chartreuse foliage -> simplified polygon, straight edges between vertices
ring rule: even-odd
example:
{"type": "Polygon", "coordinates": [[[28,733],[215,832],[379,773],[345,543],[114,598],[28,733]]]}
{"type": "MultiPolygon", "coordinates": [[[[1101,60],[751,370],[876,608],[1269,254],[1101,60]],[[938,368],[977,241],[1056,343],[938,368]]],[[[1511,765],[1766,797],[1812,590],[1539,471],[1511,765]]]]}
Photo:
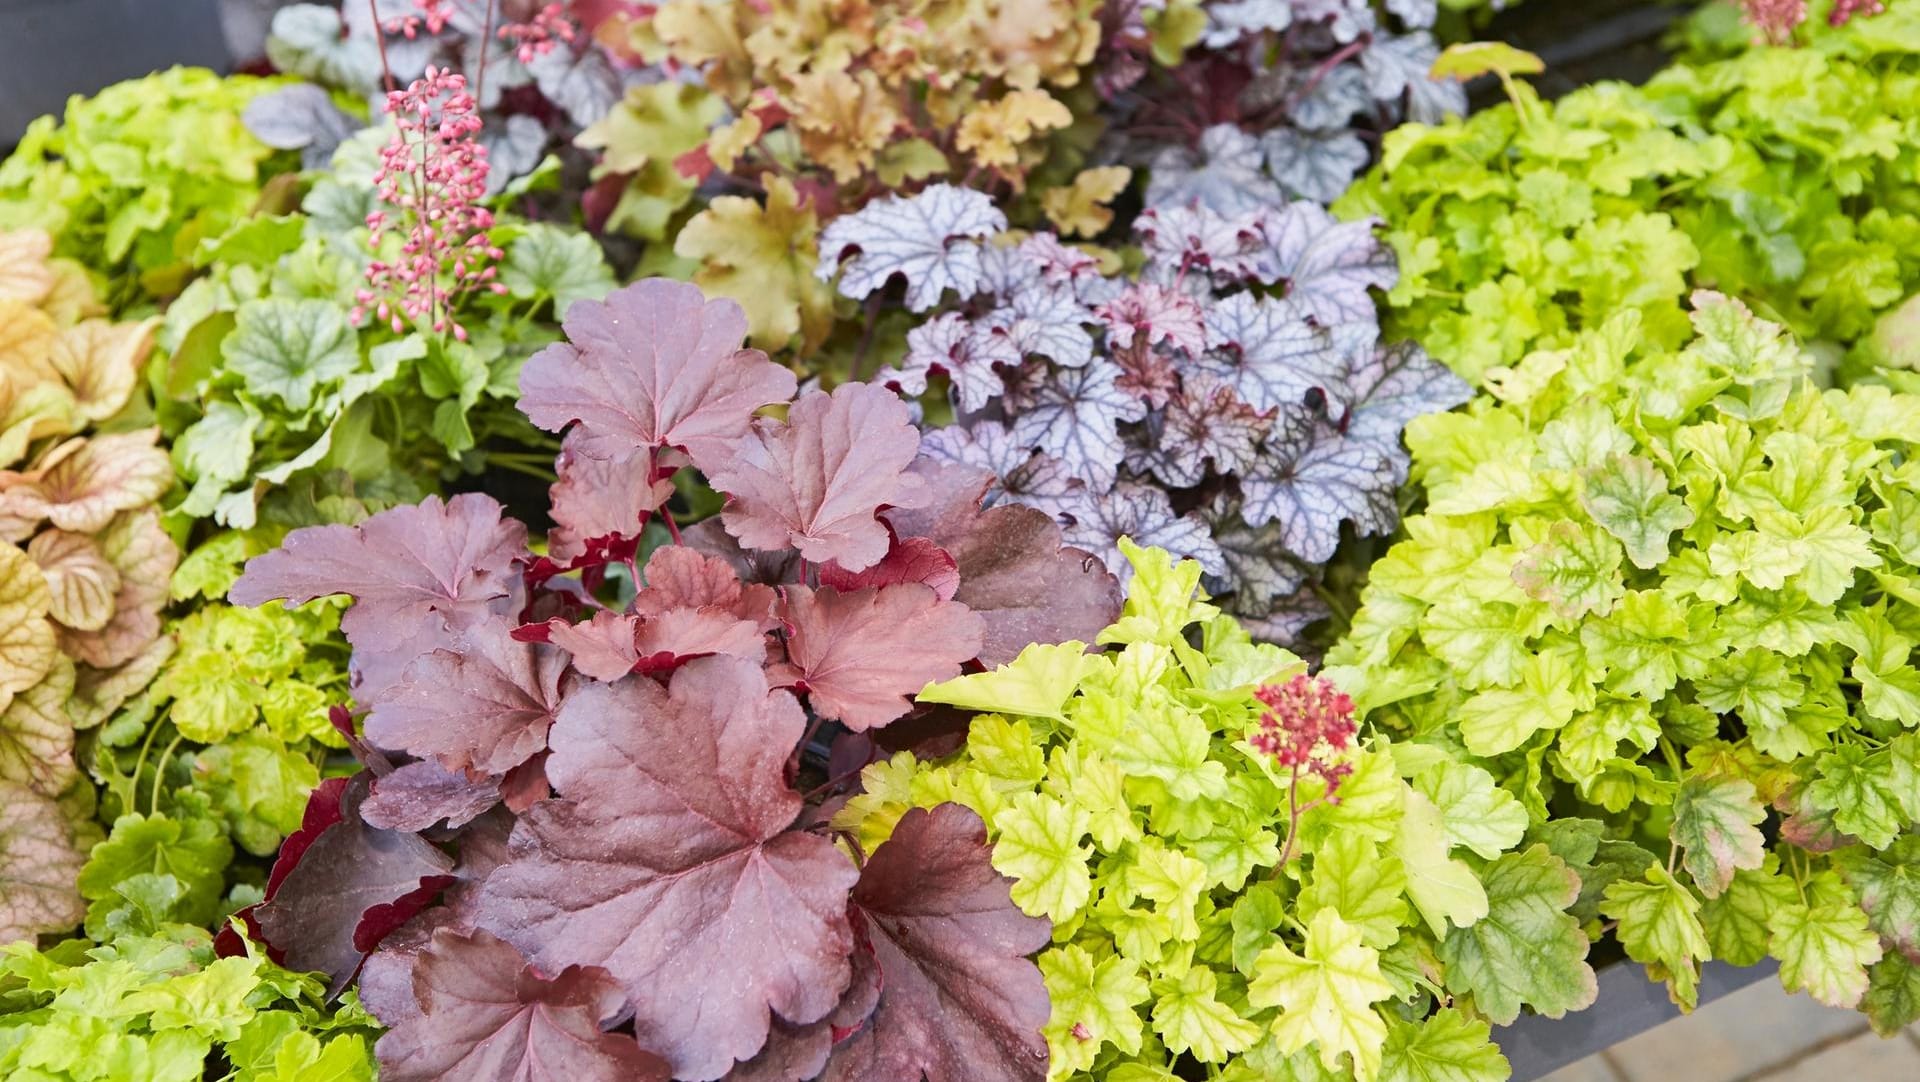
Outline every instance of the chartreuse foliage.
{"type": "Polygon", "coordinates": [[[357,1006],[328,1006],[324,986],[314,978],[285,971],[256,954],[214,960],[210,937],[194,928],[172,928],[160,934],[123,937],[104,947],[73,939],[41,954],[22,943],[0,950],[0,1074],[19,1082],[194,1082],[208,1077],[210,1057],[217,1054],[232,1082],[372,1082],[371,1021],[357,1006]]]}
{"type": "MultiPolygon", "coordinates": [[[[1348,216],[1380,215],[1402,263],[1386,330],[1415,339],[1470,380],[1519,360],[1534,348],[1563,346],[1622,308],[1639,310],[1648,343],[1675,349],[1688,338],[1685,297],[1691,283],[1745,297],[1805,339],[1853,343],[1920,284],[1920,206],[1909,182],[1919,159],[1907,132],[1920,113],[1920,10],[1892,4],[1886,13],[1816,33],[1806,48],[1752,47],[1725,61],[1675,65],[1640,88],[1605,82],[1546,104],[1526,85],[1513,84],[1513,103],[1434,126],[1409,124],[1385,136],[1381,167],[1356,186],[1335,209],[1348,216]]],[[[1897,325],[1874,355],[1895,354],[1904,367],[1914,363],[1897,325]]]]}
{"type": "Polygon", "coordinates": [[[1528,835],[1528,814],[1488,771],[1451,759],[1441,747],[1375,736],[1352,749],[1336,803],[1323,801],[1323,783],[1301,773],[1299,787],[1247,741],[1262,712],[1253,690],[1302,672],[1303,662],[1273,645],[1257,644],[1199,593],[1200,566],[1122,542],[1135,569],[1124,615],[1098,638],[1107,651],[1087,655],[1080,643],[1030,647],[1008,666],[930,686],[920,698],[976,711],[962,752],[928,763],[904,753],[866,768],[863,789],[834,820],[868,847],[881,843],[907,808],[959,801],[987,821],[997,869],[1012,878],[1015,903],[1054,922],[1053,944],[1038,959],[1052,999],[1050,1077],[1147,1081],[1201,1069],[1225,1079],[1499,1080],[1508,1067],[1489,1039],[1489,1021],[1508,1022],[1526,1008],[1554,1016],[1590,1004],[1596,988],[1575,910],[1582,886],[1565,846],[1547,834],[1528,835]]]}
{"type": "Polygon", "coordinates": [[[1920,534],[1911,443],[1920,436],[1920,398],[1872,384],[1822,391],[1809,380],[1815,360],[1780,329],[1719,294],[1694,294],[1690,343],[1675,351],[1630,308],[1573,337],[1566,349],[1532,351],[1466,411],[1416,420],[1408,437],[1429,507],[1407,523],[1408,537],[1376,564],[1351,632],[1327,660],[1380,730],[1493,775],[1531,821],[1526,830],[1572,864],[1582,879],[1576,913],[1592,932],[1607,920],[1624,949],[1689,1006],[1702,961],[1779,959],[1784,983],[1833,1006],[1860,1007],[1886,1032],[1914,1020],[1920,907],[1913,825],[1920,816],[1920,688],[1911,657],[1920,629],[1920,534]]]}
{"type": "Polygon", "coordinates": [[[602,296],[613,284],[603,256],[592,239],[551,226],[500,219],[488,236],[504,253],[498,269],[505,293],[461,292],[454,317],[473,328],[466,341],[411,325],[353,324],[352,304],[370,259],[364,218],[373,207],[371,178],[384,130],[375,127],[342,145],[329,172],[314,174],[297,212],[249,218],[201,245],[194,257],[206,271],[169,307],[159,337],[166,361],[151,372],[162,425],[173,442],[174,464],[185,492],[169,510],[244,530],[256,524],[264,511],[283,522],[357,521],[373,511],[435,491],[443,479],[491,465],[509,469],[546,461],[548,454],[517,454],[512,445],[535,439],[510,406],[520,366],[534,351],[558,338],[557,320],[576,299],[602,296]],[[493,436],[506,446],[480,447],[493,436]]]}
{"type": "Polygon", "coordinates": [[[254,210],[266,179],[296,164],[292,155],[278,153],[246,132],[240,114],[252,99],[276,85],[271,81],[243,76],[223,77],[202,69],[176,69],[113,85],[94,97],[71,99],[63,122],[47,115],[35,121],[0,168],[0,230],[36,227],[55,235],[59,255],[84,259],[92,270],[108,278],[108,299],[116,309],[141,300],[175,295],[193,273],[195,251],[203,241],[217,237],[254,210]]]}

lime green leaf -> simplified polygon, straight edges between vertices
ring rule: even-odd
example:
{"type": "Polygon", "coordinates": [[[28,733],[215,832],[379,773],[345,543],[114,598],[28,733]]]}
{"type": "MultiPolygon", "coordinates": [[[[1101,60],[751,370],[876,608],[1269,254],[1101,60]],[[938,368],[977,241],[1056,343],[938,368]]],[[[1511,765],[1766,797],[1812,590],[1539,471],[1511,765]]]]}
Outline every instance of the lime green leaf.
{"type": "Polygon", "coordinates": [[[1080,946],[1070,944],[1043,952],[1038,959],[1052,1005],[1052,1014],[1046,1030],[1054,1071],[1089,1070],[1103,1046],[1109,1043],[1126,1056],[1140,1053],[1145,1024],[1136,1009],[1149,1002],[1148,985],[1135,963],[1116,955],[1098,961],[1080,946]]]}
{"type": "Polygon", "coordinates": [[[1171,1052],[1190,1054],[1202,1063],[1223,1063],[1231,1056],[1250,1048],[1260,1035],[1260,1027],[1244,1018],[1218,998],[1218,978],[1212,970],[1203,966],[1192,966],[1180,977],[1153,982],[1151,991],[1155,999],[1152,1015],[1153,1026],[1171,1052]]]}
{"type": "Polygon", "coordinates": [[[1448,843],[1465,846],[1483,859],[1492,859],[1520,843],[1530,823],[1525,809],[1513,795],[1497,785],[1492,775],[1478,766],[1447,760],[1416,776],[1410,783],[1439,809],[1448,843]]]}
{"type": "Polygon", "coordinates": [[[1670,535],[1691,525],[1695,517],[1681,499],[1669,492],[1666,476],[1651,462],[1636,455],[1613,455],[1583,474],[1582,506],[1599,526],[1620,541],[1633,565],[1642,569],[1652,569],[1668,559],[1670,535]]]}
{"type": "Polygon", "coordinates": [[[1768,923],[1773,914],[1800,898],[1792,879],[1777,874],[1778,858],[1768,853],[1761,869],[1736,872],[1725,892],[1705,900],[1701,914],[1714,958],[1739,966],[1754,965],[1768,955],[1770,934],[1768,923]]]}
{"type": "Polygon", "coordinates": [[[1321,910],[1309,920],[1302,954],[1296,954],[1281,941],[1259,954],[1248,990],[1249,1002],[1258,1007],[1280,1007],[1271,1029],[1281,1050],[1292,1054],[1317,1043],[1320,1062],[1330,1070],[1339,1070],[1343,1053],[1349,1056],[1356,1077],[1363,1080],[1377,1076],[1387,1033],[1384,1021],[1371,1005],[1392,995],[1393,989],[1380,974],[1378,952],[1363,944],[1361,929],[1345,922],[1332,910],[1321,910]]]}
{"type": "Polygon", "coordinates": [[[238,309],[236,326],[220,349],[228,367],[244,379],[248,391],[257,396],[279,398],[293,411],[305,411],[313,404],[322,386],[343,378],[360,364],[358,342],[341,308],[330,302],[317,300],[262,300],[248,302],[238,309]]]}
{"type": "Polygon", "coordinates": [[[1395,1021],[1390,1026],[1383,1055],[1380,1082],[1501,1082],[1510,1076],[1510,1064],[1490,1038],[1490,1028],[1486,1020],[1474,1019],[1456,1008],[1443,1008],[1419,1023],[1395,1021]]]}
{"type": "Polygon", "coordinates": [[[996,869],[1013,879],[1012,900],[1031,916],[1046,916],[1057,924],[1066,923],[1085,906],[1091,893],[1091,876],[1086,862],[1093,850],[1082,843],[1088,828],[1087,813],[1040,794],[1019,793],[991,820],[996,836],[992,859],[996,869]]]}
{"type": "Polygon", "coordinates": [[[1489,896],[1480,879],[1462,862],[1448,856],[1448,844],[1439,810],[1424,795],[1401,785],[1403,809],[1392,849],[1405,871],[1407,893],[1436,937],[1447,935],[1449,923],[1456,929],[1469,926],[1484,918],[1489,913],[1489,896]]]}
{"type": "Polygon", "coordinates": [[[1483,756],[1498,755],[1518,748],[1539,730],[1560,728],[1570,721],[1579,703],[1574,693],[1575,672],[1563,655],[1556,652],[1543,652],[1528,656],[1520,666],[1520,686],[1482,691],[1461,705],[1458,712],[1460,733],[1470,751],[1483,756]]]}
{"type": "Polygon", "coordinates": [[[1562,619],[1576,620],[1590,613],[1605,616],[1624,592],[1620,571],[1621,546],[1605,532],[1564,520],[1551,526],[1544,540],[1530,548],[1512,570],[1513,579],[1529,597],[1548,604],[1562,619]]]}
{"type": "Polygon", "coordinates": [[[1675,1001],[1688,1009],[1698,1002],[1699,965],[1710,956],[1710,946],[1699,916],[1700,901],[1681,883],[1668,874],[1663,867],[1649,868],[1645,882],[1619,880],[1607,887],[1600,912],[1618,922],[1617,934],[1630,959],[1658,968],[1655,974],[1666,977],[1675,1001]]]}
{"type": "Polygon", "coordinates": [[[1408,922],[1408,911],[1403,895],[1407,888],[1407,876],[1398,858],[1382,846],[1356,834],[1340,832],[1315,848],[1311,873],[1297,903],[1300,917],[1308,921],[1319,911],[1331,911],[1360,929],[1366,945],[1383,951],[1400,938],[1402,926],[1408,922]]]}
{"type": "Polygon", "coordinates": [[[1014,661],[989,672],[966,675],[924,688],[917,697],[921,702],[947,704],[971,710],[1065,720],[1063,710],[1082,680],[1101,664],[1099,659],[1086,654],[1086,643],[1068,642],[1055,645],[1029,644],[1014,661]]]}

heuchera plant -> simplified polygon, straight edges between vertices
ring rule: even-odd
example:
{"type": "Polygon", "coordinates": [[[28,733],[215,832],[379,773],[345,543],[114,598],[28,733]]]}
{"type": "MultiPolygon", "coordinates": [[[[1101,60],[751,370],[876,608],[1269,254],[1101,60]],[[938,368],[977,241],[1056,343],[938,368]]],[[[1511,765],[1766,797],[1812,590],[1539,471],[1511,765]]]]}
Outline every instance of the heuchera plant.
{"type": "Polygon", "coordinates": [[[1597,936],[1601,920],[1682,1006],[1695,1002],[1700,965],[1712,958],[1743,966],[1776,957],[1784,984],[1833,1006],[1861,1008],[1887,1034],[1920,1017],[1920,848],[1920,681],[1915,678],[1915,437],[1920,431],[1920,398],[1871,384],[1821,391],[1809,382],[1813,359],[1775,326],[1720,294],[1694,294],[1695,341],[1676,353],[1643,339],[1632,309],[1579,336],[1569,349],[1535,351],[1467,412],[1415,422],[1408,435],[1429,508],[1406,524],[1409,537],[1376,563],[1352,635],[1329,655],[1330,668],[1378,728],[1489,768],[1582,877],[1583,919],[1597,936]]]}
{"type": "Polygon", "coordinates": [[[1367,222],[1341,223],[1308,201],[1227,217],[1200,205],[1144,212],[1134,224],[1146,260],[1137,275],[1105,275],[1095,257],[1041,233],[1015,244],[1002,234],[1007,221],[985,195],[938,184],[915,196],[885,198],[825,229],[819,272],[850,297],[867,298],[901,278],[908,309],[939,312],[908,334],[905,359],[879,377],[916,396],[942,375],[956,422],[927,436],[931,454],[993,472],[999,499],[1045,510],[1066,525],[1068,540],[1119,567],[1117,539],[1123,535],[1198,560],[1235,611],[1266,637],[1284,641],[1327,611],[1307,586],[1344,534],[1385,534],[1397,522],[1396,488],[1407,470],[1399,432],[1410,418],[1465,401],[1467,387],[1412,345],[1380,346],[1370,290],[1394,283],[1394,261],[1367,222]]]}
{"type": "Polygon", "coordinates": [[[1014,879],[1012,898],[1025,912],[1054,921],[1054,942],[1038,958],[1052,1005],[1046,1028],[1053,1079],[1143,1082],[1172,1078],[1500,1082],[1509,1066],[1489,1040],[1490,1022],[1511,1022],[1525,1007],[1553,1017],[1591,1004],[1596,988],[1578,918],[1582,880],[1490,773],[1429,747],[1355,733],[1354,703],[1281,647],[1257,643],[1199,593],[1200,565],[1122,543],[1135,568],[1123,617],[1097,638],[1107,651],[1088,655],[1080,643],[1028,647],[1012,664],[929,687],[920,699],[975,712],[962,751],[937,761],[902,752],[865,768],[862,789],[833,819],[871,848],[930,808],[957,800],[987,822],[995,867],[1014,879]]]}
{"type": "Polygon", "coordinates": [[[78,925],[85,909],[74,881],[97,830],[90,822],[92,786],[81,778],[75,756],[76,730],[96,726],[152,678],[173,648],[162,632],[161,614],[179,551],[162,526],[156,504],[171,483],[171,469],[153,428],[98,429],[135,405],[141,369],[153,347],[153,323],[107,321],[83,271],[49,257],[55,242],[44,230],[0,232],[0,807],[0,944],[78,925]]]}
{"type": "Polygon", "coordinates": [[[365,770],[319,786],[246,923],[288,966],[325,971],[338,989],[360,974],[360,997],[392,1030],[377,1047],[386,1077],[456,1079],[526,1070],[579,1079],[720,1078],[1044,1077],[1045,992],[1026,956],[1047,942],[1047,923],[1017,913],[987,859],[984,826],[970,810],[949,805],[904,819],[886,846],[865,848],[829,829],[817,804],[851,779],[876,735],[845,739],[824,780],[803,753],[827,721],[869,735],[909,715],[915,692],[974,663],[999,664],[1030,644],[1089,636],[1118,610],[1117,581],[1031,508],[981,508],[987,476],[917,457],[919,437],[896,394],[864,383],[796,395],[795,376],[742,345],[745,314],[689,285],[653,278],[569,310],[566,341],[541,352],[523,370],[521,407],[536,426],[566,433],[545,554],[529,551],[525,529],[481,494],[394,508],[355,526],[308,527],[250,565],[228,595],[239,604],[351,594],[341,627],[353,647],[354,712],[335,711],[365,770]],[[691,465],[729,497],[721,517],[682,531],[663,508],[674,473],[691,465]],[[657,517],[677,540],[641,558],[641,531],[657,517]]]}

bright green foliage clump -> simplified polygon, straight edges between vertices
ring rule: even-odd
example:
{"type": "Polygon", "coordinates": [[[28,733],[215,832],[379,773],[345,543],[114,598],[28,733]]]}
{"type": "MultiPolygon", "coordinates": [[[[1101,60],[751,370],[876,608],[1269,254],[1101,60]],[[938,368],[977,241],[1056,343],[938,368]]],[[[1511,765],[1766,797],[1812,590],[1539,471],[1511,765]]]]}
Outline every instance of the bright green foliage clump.
{"type": "Polygon", "coordinates": [[[320,521],[353,522],[389,505],[420,499],[449,477],[491,466],[546,468],[552,453],[515,450],[539,439],[514,408],[520,366],[534,351],[559,338],[558,319],[575,299],[602,296],[614,283],[597,244],[585,234],[500,217],[488,237],[504,251],[499,270],[504,293],[462,292],[456,316],[472,329],[467,341],[402,324],[398,330],[370,316],[357,327],[352,306],[370,258],[364,219],[373,206],[373,156],[386,131],[377,127],[342,145],[330,172],[316,176],[296,213],[252,217],[202,245],[196,259],[206,270],[169,308],[158,338],[167,360],[154,370],[155,398],[185,493],[170,510],[244,530],[259,521],[264,504],[284,525],[320,521]],[[506,447],[481,448],[493,436],[506,447]]]}
{"type": "Polygon", "coordinates": [[[255,955],[214,960],[211,941],[203,931],[175,927],[159,934],[122,937],[106,947],[70,940],[42,953],[23,943],[0,949],[0,1075],[16,1082],[190,1082],[216,1077],[238,1082],[370,1082],[375,1077],[371,1052],[372,1022],[357,1006],[328,1007],[323,984],[310,976],[290,973],[255,955]],[[225,1073],[208,1073],[216,1062],[225,1073]]]}
{"type": "Polygon", "coordinates": [[[861,793],[835,820],[871,852],[907,808],[954,800],[976,809],[989,824],[996,867],[1012,879],[1015,904],[1055,922],[1055,942],[1038,959],[1053,1001],[1050,1077],[1145,1082],[1207,1064],[1208,1077],[1230,1079],[1501,1080],[1508,1067],[1488,1038],[1490,1021],[1509,1022],[1525,1007],[1553,1016],[1588,1005],[1595,994],[1585,938],[1573,914],[1581,884],[1555,838],[1527,838],[1528,815],[1486,770],[1455,762],[1437,748],[1375,738],[1347,752],[1352,770],[1329,803],[1319,780],[1298,782],[1246,741],[1263,712],[1253,690],[1300,673],[1304,664],[1276,646],[1258,645],[1198,593],[1199,566],[1124,543],[1136,571],[1125,613],[1099,640],[1112,650],[1086,655],[1082,643],[1029,647],[1012,665],[930,687],[921,699],[980,711],[958,756],[930,764],[905,753],[867,768],[861,793]]]}
{"type": "Polygon", "coordinates": [[[1821,391],[1808,380],[1814,360],[1790,338],[1724,296],[1694,295],[1694,339],[1679,351],[1666,348],[1631,308],[1573,337],[1567,349],[1533,351],[1466,411],[1417,420],[1407,436],[1429,508],[1406,523],[1408,537],[1377,563],[1349,636],[1329,655],[1329,673],[1351,691],[1377,730],[1490,770],[1533,821],[1529,829],[1582,875],[1576,911],[1595,935],[1605,919],[1626,951],[1691,1005],[1701,961],[1779,959],[1786,984],[1835,1006],[1862,1007],[1888,1032],[1916,1018],[1920,927],[1920,852],[1909,832],[1920,812],[1920,678],[1911,661],[1920,633],[1920,510],[1913,453],[1920,436],[1920,397],[1871,385],[1821,391]]]}
{"type": "Polygon", "coordinates": [[[1515,83],[1512,103],[1438,126],[1406,125],[1385,136],[1382,164],[1337,205],[1344,215],[1378,214],[1386,220],[1402,271],[1385,324],[1388,338],[1411,337],[1471,380],[1540,348],[1557,348],[1617,310],[1638,310],[1647,342],[1676,349],[1688,335],[1684,301],[1693,285],[1747,298],[1805,339],[1851,343],[1872,331],[1876,319],[1920,286],[1920,199],[1911,182],[1920,160],[1911,131],[1920,120],[1920,9],[1894,4],[1885,14],[1819,33],[1807,48],[1752,48],[1727,61],[1671,67],[1642,88],[1604,82],[1546,104],[1529,88],[1515,83]]]}
{"type": "Polygon", "coordinates": [[[292,155],[272,150],[249,134],[240,118],[251,99],[275,86],[273,81],[243,76],[223,77],[202,69],[177,68],[145,78],[116,84],[89,98],[71,98],[63,122],[49,116],[35,120],[0,170],[0,230],[40,226],[56,237],[56,254],[80,259],[109,280],[108,298],[116,310],[143,298],[166,298],[178,292],[192,274],[194,253],[203,240],[218,237],[254,209],[266,178],[295,165],[292,155]]]}

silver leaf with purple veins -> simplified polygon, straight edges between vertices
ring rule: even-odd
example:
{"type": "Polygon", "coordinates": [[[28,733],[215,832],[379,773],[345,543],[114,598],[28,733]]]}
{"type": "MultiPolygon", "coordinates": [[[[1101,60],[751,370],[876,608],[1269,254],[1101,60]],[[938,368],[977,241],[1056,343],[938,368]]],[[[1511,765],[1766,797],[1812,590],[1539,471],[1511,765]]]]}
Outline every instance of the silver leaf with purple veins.
{"type": "Polygon", "coordinates": [[[1118,430],[1119,423],[1141,420],[1146,407],[1115,384],[1122,369],[1102,358],[1084,368],[1056,370],[1033,390],[1031,401],[1013,422],[1012,435],[1017,442],[1057,456],[1072,473],[1097,488],[1113,483],[1125,449],[1118,430]]]}
{"type": "Polygon", "coordinates": [[[1232,124],[1217,124],[1205,130],[1195,150],[1178,145],[1165,148],[1154,158],[1145,199],[1149,208],[1179,207],[1197,204],[1225,216],[1245,214],[1283,201],[1278,187],[1263,169],[1259,144],[1255,137],[1232,124]]]}
{"type": "Polygon", "coordinates": [[[1208,352],[1195,363],[1197,368],[1226,382],[1244,402],[1261,411],[1298,405],[1313,391],[1335,386],[1343,382],[1351,364],[1329,330],[1309,324],[1289,300],[1278,300],[1243,292],[1223,299],[1207,315],[1208,352]]]}
{"type": "Polygon", "coordinates": [[[1262,441],[1271,424],[1271,417],[1244,404],[1227,384],[1203,372],[1187,376],[1182,392],[1172,398],[1165,409],[1151,413],[1144,423],[1143,437],[1129,453],[1128,468],[1138,473],[1150,472],[1170,486],[1181,488],[1197,486],[1206,478],[1208,461],[1222,475],[1236,473],[1254,465],[1262,441]]]}
{"type": "Polygon", "coordinates": [[[1117,542],[1123,536],[1144,547],[1160,547],[1177,556],[1196,560],[1208,574],[1224,575],[1227,569],[1222,553],[1212,537],[1207,523],[1196,514],[1176,515],[1164,489],[1125,480],[1099,498],[1090,498],[1073,510],[1074,522],[1063,531],[1067,543],[1096,555],[1125,583],[1131,578],[1130,564],[1119,553],[1117,542]]]}
{"type": "Polygon", "coordinates": [[[1033,507],[1057,518],[1086,497],[1086,483],[1074,476],[1059,459],[1016,443],[1006,425],[997,421],[980,421],[971,426],[953,425],[925,433],[921,446],[922,455],[939,461],[963,464],[989,471],[996,479],[984,498],[986,507],[1006,500],[1033,507]]]}
{"type": "Polygon", "coordinates": [[[1472,389],[1451,371],[1431,359],[1417,343],[1405,342],[1371,351],[1353,371],[1346,386],[1353,399],[1344,426],[1348,440],[1370,446],[1388,458],[1396,486],[1406,481],[1410,459],[1402,444],[1402,433],[1408,422],[1421,415],[1448,410],[1471,399],[1472,389]]]}
{"type": "Polygon", "coordinates": [[[1344,129],[1355,115],[1370,112],[1374,104],[1368,88],[1366,75],[1355,65],[1344,63],[1320,74],[1314,68],[1302,74],[1306,80],[1289,107],[1289,115],[1300,128],[1315,131],[1344,129]]]}
{"type": "Polygon", "coordinates": [[[1202,513],[1221,552],[1227,571],[1213,579],[1220,593],[1232,592],[1245,599],[1247,608],[1258,609],[1299,589],[1307,578],[1306,567],[1287,552],[1282,535],[1282,527],[1273,523],[1255,527],[1246,522],[1237,503],[1223,494],[1209,503],[1202,513]]]}
{"type": "Polygon", "coordinates": [[[1328,325],[1351,322],[1378,322],[1370,288],[1391,289],[1399,273],[1393,252],[1374,235],[1375,219],[1340,222],[1318,204],[1298,200],[1267,220],[1266,235],[1275,272],[1288,283],[1287,298],[1317,323],[1328,325]]]}
{"type": "Polygon", "coordinates": [[[964,414],[980,411],[1004,391],[1005,385],[997,364],[1018,365],[1022,355],[1011,344],[957,313],[944,313],[909,332],[907,339],[907,352],[897,368],[880,372],[880,378],[912,398],[926,392],[928,373],[938,370],[947,373],[955,400],[964,414]]]}
{"type": "Polygon", "coordinates": [[[872,202],[857,212],[834,220],[821,234],[817,275],[825,281],[840,271],[839,291],[852,299],[862,299],[883,288],[896,273],[907,282],[906,302],[910,310],[923,313],[938,303],[948,288],[963,298],[975,293],[985,281],[980,240],[1006,228],[1006,219],[987,194],[938,183],[911,197],[892,196],[872,202]]]}
{"type": "Polygon", "coordinates": [[[1148,261],[1148,277],[1163,285],[1190,277],[1184,273],[1189,267],[1204,270],[1214,281],[1225,284],[1261,278],[1263,266],[1272,262],[1266,235],[1264,210],[1229,218],[1203,206],[1189,205],[1148,209],[1137,218],[1133,229],[1140,236],[1148,261]]]}
{"type": "Polygon", "coordinates": [[[1329,560],[1338,546],[1341,522],[1351,522],[1360,535],[1375,534],[1391,529],[1397,519],[1392,464],[1376,448],[1346,439],[1323,423],[1314,423],[1306,440],[1294,439],[1284,443],[1269,442],[1269,456],[1240,478],[1244,516],[1249,525],[1279,524],[1281,542],[1287,550],[1312,564],[1329,560]]]}
{"type": "Polygon", "coordinates": [[[1262,145],[1268,170],[1291,197],[1308,199],[1318,203],[1330,203],[1339,198],[1349,187],[1355,174],[1367,165],[1370,155],[1364,143],[1351,131],[1316,133],[1279,127],[1263,136],[1262,145]]]}

